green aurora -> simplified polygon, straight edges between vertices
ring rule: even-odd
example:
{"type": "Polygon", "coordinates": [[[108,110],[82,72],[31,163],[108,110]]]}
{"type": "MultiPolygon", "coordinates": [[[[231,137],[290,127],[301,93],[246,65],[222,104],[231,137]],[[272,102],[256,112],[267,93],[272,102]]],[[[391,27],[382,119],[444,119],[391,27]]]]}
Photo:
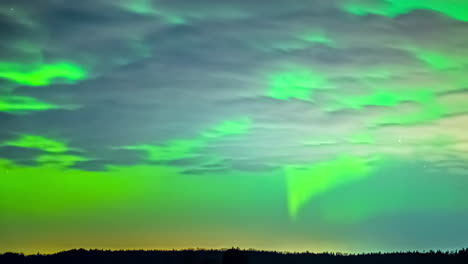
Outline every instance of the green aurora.
{"type": "Polygon", "coordinates": [[[296,2],[237,1],[233,3],[144,0],[96,1],[96,5],[48,0],[39,5],[25,1],[8,0],[0,5],[1,44],[0,67],[0,251],[51,252],[73,248],[148,249],[240,247],[275,250],[342,251],[351,252],[466,248],[468,231],[463,221],[468,221],[468,132],[468,36],[468,2],[453,0],[359,0],[296,2]],[[446,233],[437,230],[442,226],[446,233]]]}

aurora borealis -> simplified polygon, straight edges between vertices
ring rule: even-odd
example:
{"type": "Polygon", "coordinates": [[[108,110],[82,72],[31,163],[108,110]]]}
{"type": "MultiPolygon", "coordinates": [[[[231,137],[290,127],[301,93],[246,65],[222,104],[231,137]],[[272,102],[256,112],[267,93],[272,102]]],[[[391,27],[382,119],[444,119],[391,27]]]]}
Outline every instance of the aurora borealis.
{"type": "Polygon", "coordinates": [[[137,249],[224,248],[233,246],[270,250],[359,252],[405,250],[454,249],[468,246],[468,9],[468,0],[259,0],[255,1],[173,0],[1,0],[0,11],[0,252],[46,253],[75,248],[137,249]]]}

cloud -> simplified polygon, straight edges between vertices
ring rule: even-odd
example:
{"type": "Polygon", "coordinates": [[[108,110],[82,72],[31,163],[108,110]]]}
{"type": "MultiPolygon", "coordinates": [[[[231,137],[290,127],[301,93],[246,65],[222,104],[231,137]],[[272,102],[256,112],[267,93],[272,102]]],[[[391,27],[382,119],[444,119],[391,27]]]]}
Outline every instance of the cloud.
{"type": "Polygon", "coordinates": [[[38,149],[27,148],[19,147],[7,146],[4,146],[0,147],[0,156],[4,159],[10,160],[15,162],[15,163],[23,165],[36,165],[35,158],[38,156],[42,153],[42,151],[38,149]]]}
{"type": "Polygon", "coordinates": [[[204,132],[200,133],[199,137],[191,139],[185,139],[171,140],[161,145],[149,145],[147,144],[123,147],[124,149],[142,151],[147,152],[149,160],[158,161],[168,161],[181,160],[195,157],[200,155],[199,151],[211,142],[233,135],[241,135],[247,133],[251,125],[251,120],[247,118],[239,118],[241,119],[224,121],[211,128],[204,132]]]}

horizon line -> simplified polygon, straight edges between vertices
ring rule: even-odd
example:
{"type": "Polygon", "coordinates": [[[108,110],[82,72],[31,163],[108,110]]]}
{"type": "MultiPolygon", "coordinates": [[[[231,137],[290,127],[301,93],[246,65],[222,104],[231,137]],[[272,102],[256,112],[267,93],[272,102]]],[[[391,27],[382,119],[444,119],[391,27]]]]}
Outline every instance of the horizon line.
{"type": "Polygon", "coordinates": [[[347,255],[351,256],[355,255],[390,254],[406,254],[411,253],[428,254],[440,252],[444,254],[454,254],[463,251],[468,251],[468,246],[451,250],[443,249],[410,250],[404,251],[367,251],[350,253],[352,252],[334,251],[324,251],[316,252],[307,250],[303,251],[274,250],[234,247],[208,248],[194,247],[196,248],[166,249],[161,248],[159,249],[144,249],[130,248],[126,249],[94,248],[74,248],[63,250],[46,253],[47,252],[41,252],[26,254],[24,252],[6,251],[0,251],[0,255],[8,254],[9,253],[18,254],[26,256],[34,256],[36,255],[47,256],[74,251],[85,251],[120,252],[142,251],[149,252],[164,252],[205,251],[217,251],[222,252],[230,249],[234,249],[244,251],[286,254],[311,254],[318,255],[322,254],[339,255],[347,255]]]}

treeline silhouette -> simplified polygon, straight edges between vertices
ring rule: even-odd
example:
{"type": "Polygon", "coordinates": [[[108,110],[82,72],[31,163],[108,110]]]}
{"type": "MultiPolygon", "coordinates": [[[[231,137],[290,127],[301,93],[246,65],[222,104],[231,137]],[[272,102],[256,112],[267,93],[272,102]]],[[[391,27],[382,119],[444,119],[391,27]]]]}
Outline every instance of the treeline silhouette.
{"type": "Polygon", "coordinates": [[[468,263],[468,249],[443,252],[439,251],[415,252],[374,253],[364,254],[324,253],[290,253],[266,251],[248,250],[242,250],[233,248],[226,250],[175,250],[171,251],[157,250],[153,251],[135,250],[122,250],[118,251],[102,250],[94,250],[76,249],[48,255],[37,254],[35,255],[26,255],[18,253],[5,253],[0,255],[0,263],[3,264],[77,264],[131,264],[148,263],[155,264],[159,263],[164,264],[264,264],[300,264],[304,263],[357,264],[377,263],[381,264],[420,263],[468,263]]]}

